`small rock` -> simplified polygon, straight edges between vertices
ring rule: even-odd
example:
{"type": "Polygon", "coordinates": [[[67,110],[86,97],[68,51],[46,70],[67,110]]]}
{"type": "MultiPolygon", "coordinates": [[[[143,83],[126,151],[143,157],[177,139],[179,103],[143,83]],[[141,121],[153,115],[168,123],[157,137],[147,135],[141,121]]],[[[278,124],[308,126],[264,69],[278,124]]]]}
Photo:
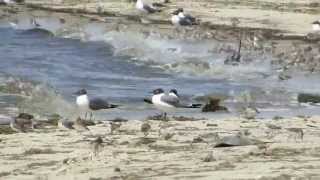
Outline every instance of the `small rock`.
{"type": "Polygon", "coordinates": [[[122,170],[118,167],[117,167],[113,170],[116,172],[120,172],[122,170]]]}
{"type": "Polygon", "coordinates": [[[222,106],[220,106],[220,99],[210,99],[208,103],[206,104],[205,105],[202,109],[202,112],[209,112],[224,111],[228,111],[228,109],[226,107],[222,106]]]}

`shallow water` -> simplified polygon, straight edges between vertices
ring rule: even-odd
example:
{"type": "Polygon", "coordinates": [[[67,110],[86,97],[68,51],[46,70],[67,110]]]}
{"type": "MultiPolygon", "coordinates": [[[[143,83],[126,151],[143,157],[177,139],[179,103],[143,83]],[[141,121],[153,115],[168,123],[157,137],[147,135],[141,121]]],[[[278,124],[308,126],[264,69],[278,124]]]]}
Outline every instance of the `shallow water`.
{"type": "MultiPolygon", "coordinates": [[[[291,82],[281,84],[275,79],[276,75],[268,60],[268,56],[259,57],[258,61],[237,67],[227,66],[222,63],[224,56],[220,54],[210,52],[210,48],[214,48],[218,45],[209,41],[199,42],[195,41],[171,40],[162,39],[156,36],[144,37],[143,34],[123,32],[103,31],[103,27],[96,24],[89,24],[82,28],[86,34],[84,39],[79,35],[72,34],[72,37],[81,37],[76,39],[70,39],[70,34],[64,34],[67,38],[46,36],[46,34],[32,31],[25,31],[26,27],[15,29],[4,26],[0,29],[1,38],[0,45],[0,72],[4,78],[0,82],[4,83],[16,78],[20,81],[32,82],[34,86],[27,105],[24,101],[24,108],[41,113],[58,113],[64,115],[73,116],[77,113],[74,103],[75,97],[71,94],[81,88],[87,88],[89,95],[105,97],[113,103],[122,105],[120,109],[106,110],[95,115],[108,120],[115,117],[124,117],[143,118],[158,112],[151,106],[143,103],[142,99],[150,95],[149,92],[153,89],[161,87],[167,90],[174,88],[178,89],[186,97],[210,94],[218,94],[230,97],[226,101],[226,105],[231,109],[232,114],[236,113],[236,105],[239,100],[238,96],[244,92],[250,92],[255,98],[257,105],[262,111],[261,116],[265,116],[278,114],[285,115],[294,115],[304,113],[311,114],[315,112],[315,108],[298,106],[293,97],[300,89],[291,82]]],[[[198,110],[182,110],[174,114],[192,116],[218,116],[212,113],[203,114],[198,110]]],[[[9,104],[21,107],[17,98],[7,98],[7,92],[1,98],[4,107],[9,104]]],[[[217,113],[222,116],[229,115],[225,113],[217,113]]],[[[51,31],[55,32],[59,28],[55,27],[51,31]]]]}

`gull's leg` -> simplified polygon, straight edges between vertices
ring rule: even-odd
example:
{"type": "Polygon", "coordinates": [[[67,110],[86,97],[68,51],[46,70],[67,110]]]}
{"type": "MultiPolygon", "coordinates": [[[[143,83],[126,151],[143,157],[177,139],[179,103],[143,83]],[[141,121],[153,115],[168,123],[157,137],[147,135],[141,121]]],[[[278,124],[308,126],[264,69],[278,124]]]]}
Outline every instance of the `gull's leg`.
{"type": "Polygon", "coordinates": [[[90,121],[91,121],[93,117],[93,113],[91,111],[90,113],[90,121]]]}

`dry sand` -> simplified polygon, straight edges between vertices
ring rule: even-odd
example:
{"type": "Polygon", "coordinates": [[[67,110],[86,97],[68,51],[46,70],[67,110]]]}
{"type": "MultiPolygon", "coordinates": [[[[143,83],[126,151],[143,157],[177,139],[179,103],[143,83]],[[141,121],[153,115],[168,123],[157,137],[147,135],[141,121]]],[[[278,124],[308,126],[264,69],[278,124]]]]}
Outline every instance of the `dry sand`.
{"type": "Polygon", "coordinates": [[[109,123],[90,126],[90,131],[82,132],[53,128],[37,130],[27,133],[19,133],[0,136],[0,179],[143,179],[320,179],[320,117],[296,117],[298,118],[271,120],[264,119],[254,120],[248,120],[236,118],[189,121],[173,121],[165,122],[148,120],[151,127],[150,134],[146,138],[139,128],[147,121],[132,120],[122,123],[120,128],[110,134],[110,127],[109,123]],[[221,137],[234,135],[240,132],[246,137],[266,142],[265,144],[231,147],[214,148],[217,142],[216,133],[221,137]],[[101,147],[96,145],[96,154],[94,154],[94,145],[92,141],[98,136],[102,137],[104,142],[101,147]],[[305,132],[302,140],[300,134],[292,132],[286,128],[300,128],[305,132]]]}
{"type": "MultiPolygon", "coordinates": [[[[238,18],[240,23],[236,26],[263,29],[274,29],[297,35],[306,34],[312,32],[311,27],[311,23],[319,18],[320,10],[320,4],[318,0],[262,0],[252,0],[248,1],[244,0],[200,0],[196,1],[192,0],[170,0],[171,3],[168,3],[161,13],[145,16],[150,19],[155,21],[154,23],[158,22],[170,24],[170,13],[178,7],[182,7],[189,13],[200,19],[202,23],[210,24],[231,26],[233,18],[238,18]]],[[[138,17],[140,16],[135,7],[133,0],[102,0],[98,1],[82,0],[53,0],[49,1],[37,0],[26,0],[27,3],[38,7],[42,7],[53,10],[71,12],[96,13],[100,12],[100,15],[124,17],[138,17]]],[[[148,3],[155,2],[160,2],[160,0],[143,0],[148,3]]]]}

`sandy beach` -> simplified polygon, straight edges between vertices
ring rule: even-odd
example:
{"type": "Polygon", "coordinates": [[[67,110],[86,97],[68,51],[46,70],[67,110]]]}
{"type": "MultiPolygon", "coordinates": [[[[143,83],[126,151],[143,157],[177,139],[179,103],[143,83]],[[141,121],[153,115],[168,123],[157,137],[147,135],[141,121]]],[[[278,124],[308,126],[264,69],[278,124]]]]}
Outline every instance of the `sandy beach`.
{"type": "Polygon", "coordinates": [[[122,122],[120,128],[114,130],[111,135],[110,123],[104,123],[89,127],[90,131],[79,132],[75,130],[69,130],[53,127],[32,132],[1,135],[0,142],[0,150],[1,162],[0,173],[1,179],[113,179],[261,179],[320,179],[319,143],[320,135],[319,126],[319,117],[297,117],[290,119],[275,118],[274,120],[266,119],[249,120],[237,118],[201,120],[191,121],[179,121],[171,120],[166,122],[162,121],[147,120],[143,121],[133,120],[122,122]],[[214,147],[219,143],[221,138],[228,136],[236,136],[240,133],[245,140],[241,144],[245,146],[225,147],[214,147]],[[147,137],[140,130],[142,124],[148,122],[152,127],[147,137]],[[93,142],[98,136],[104,140],[100,146],[93,142]]]}
{"type": "MultiPolygon", "coordinates": [[[[246,119],[234,116],[227,118],[194,119],[190,118],[172,118],[168,121],[133,119],[123,122],[102,121],[96,125],[88,126],[89,130],[67,129],[57,126],[49,126],[24,133],[9,132],[0,131],[0,179],[43,180],[61,179],[100,180],[172,179],[176,180],[189,179],[218,179],[265,180],[274,179],[287,180],[308,179],[313,180],[320,179],[320,116],[304,116],[285,118],[277,116],[271,119],[246,119]]],[[[285,74],[289,68],[315,73],[320,72],[319,37],[308,39],[311,32],[311,22],[319,18],[319,3],[315,0],[308,1],[304,0],[294,1],[259,0],[249,1],[232,0],[227,2],[219,0],[194,2],[190,0],[172,0],[162,12],[143,19],[136,11],[131,1],[108,1],[98,2],[66,0],[62,1],[55,0],[49,1],[27,0],[25,5],[0,7],[0,21],[9,22],[27,16],[37,17],[41,23],[51,18],[58,24],[60,29],[54,32],[59,38],[65,35],[72,39],[73,32],[83,35],[83,42],[91,37],[85,31],[87,24],[101,25],[103,33],[115,34],[119,37],[130,35],[147,38],[155,34],[164,40],[179,39],[213,40],[218,45],[210,51],[220,53],[225,49],[230,49],[229,41],[238,45],[239,34],[242,34],[244,51],[254,52],[259,56],[265,54],[270,55],[270,64],[278,64],[283,73],[272,81],[285,81],[295,76],[294,71],[290,76],[285,74]],[[170,12],[180,6],[201,20],[200,26],[190,27],[180,36],[170,22],[170,12]],[[255,37],[261,43],[260,47],[255,47],[255,37]],[[231,24],[236,17],[240,22],[235,26],[231,24]],[[98,5],[102,8],[99,13],[98,5]]],[[[139,50],[129,46],[120,55],[135,57],[139,50]]],[[[250,61],[258,59],[248,55],[250,61]]],[[[271,96],[273,92],[267,91],[266,96],[271,96]]],[[[21,109],[15,108],[14,115],[21,109]]],[[[173,47],[167,51],[177,51],[173,47]]],[[[196,72],[205,71],[201,67],[196,72]]],[[[8,91],[3,94],[17,93],[8,91]]],[[[194,69],[202,65],[195,64],[194,69]]],[[[205,70],[209,63],[204,63],[205,70]]],[[[57,101],[55,106],[64,101],[57,101]]],[[[172,63],[172,67],[180,65],[172,63]]],[[[57,109],[67,109],[62,107],[57,109]]]]}

